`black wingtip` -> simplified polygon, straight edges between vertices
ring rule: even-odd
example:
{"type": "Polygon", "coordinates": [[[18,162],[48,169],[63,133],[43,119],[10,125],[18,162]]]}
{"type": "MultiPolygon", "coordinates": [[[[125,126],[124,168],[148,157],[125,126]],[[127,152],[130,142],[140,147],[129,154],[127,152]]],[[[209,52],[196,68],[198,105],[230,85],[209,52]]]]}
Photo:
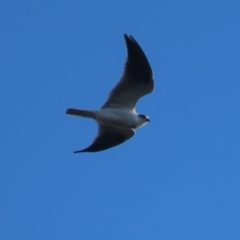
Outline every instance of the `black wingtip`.
{"type": "Polygon", "coordinates": [[[85,152],[89,152],[89,147],[84,149],[75,151],[72,153],[80,153],[85,152]]]}
{"type": "Polygon", "coordinates": [[[124,37],[126,42],[131,40],[131,36],[129,36],[126,34],[124,34],[124,37]]]}
{"type": "Polygon", "coordinates": [[[130,35],[124,34],[124,37],[126,41],[132,41],[136,42],[136,41],[132,35],[130,35]]]}
{"type": "Polygon", "coordinates": [[[68,114],[69,114],[69,109],[67,109],[65,113],[68,114]]]}
{"type": "Polygon", "coordinates": [[[77,151],[72,152],[74,153],[80,153],[85,151],[83,150],[79,150],[77,151]]]}

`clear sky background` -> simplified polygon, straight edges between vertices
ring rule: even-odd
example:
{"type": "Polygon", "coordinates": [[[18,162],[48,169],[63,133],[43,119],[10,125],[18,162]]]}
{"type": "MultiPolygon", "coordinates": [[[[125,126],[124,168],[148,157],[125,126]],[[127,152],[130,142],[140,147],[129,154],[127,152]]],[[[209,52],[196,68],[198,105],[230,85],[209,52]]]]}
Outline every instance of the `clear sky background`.
{"type": "Polygon", "coordinates": [[[0,5],[0,27],[1,31],[0,58],[0,107],[1,111],[0,126],[0,240],[38,240],[55,239],[59,240],[154,239],[173,240],[177,239],[190,240],[240,240],[240,234],[240,65],[240,1],[206,0],[193,1],[129,0],[116,1],[66,0],[17,1],[3,0],[0,5]],[[149,116],[152,122],[138,131],[134,138],[115,148],[97,153],[73,154],[73,151],[88,147],[96,136],[97,125],[91,120],[66,116],[65,111],[68,107],[96,109],[102,105],[122,74],[126,55],[126,48],[123,36],[124,32],[133,35],[145,51],[154,71],[156,86],[154,92],[141,100],[137,108],[138,112],[149,116]]]}

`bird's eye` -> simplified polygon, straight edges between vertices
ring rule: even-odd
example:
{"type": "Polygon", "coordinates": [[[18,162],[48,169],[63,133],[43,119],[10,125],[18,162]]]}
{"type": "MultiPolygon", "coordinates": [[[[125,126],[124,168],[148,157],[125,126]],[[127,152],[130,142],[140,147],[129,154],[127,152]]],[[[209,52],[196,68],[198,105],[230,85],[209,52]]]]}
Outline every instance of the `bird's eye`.
{"type": "Polygon", "coordinates": [[[137,115],[142,118],[146,119],[146,116],[141,114],[137,115]]]}

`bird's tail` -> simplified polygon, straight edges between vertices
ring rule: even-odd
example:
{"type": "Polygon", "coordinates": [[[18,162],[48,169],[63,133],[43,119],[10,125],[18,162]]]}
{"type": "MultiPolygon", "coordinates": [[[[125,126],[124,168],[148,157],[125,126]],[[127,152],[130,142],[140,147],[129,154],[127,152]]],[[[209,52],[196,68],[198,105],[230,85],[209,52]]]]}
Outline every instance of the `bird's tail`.
{"type": "Polygon", "coordinates": [[[66,114],[77,116],[85,117],[88,118],[95,118],[95,112],[93,111],[88,110],[84,110],[69,108],[68,110],[67,108],[66,114]]]}

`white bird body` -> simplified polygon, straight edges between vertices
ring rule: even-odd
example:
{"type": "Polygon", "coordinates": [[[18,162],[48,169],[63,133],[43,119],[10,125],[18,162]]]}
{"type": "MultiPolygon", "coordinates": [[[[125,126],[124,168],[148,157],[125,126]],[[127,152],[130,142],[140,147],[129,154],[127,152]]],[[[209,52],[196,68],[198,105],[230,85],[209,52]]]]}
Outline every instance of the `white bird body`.
{"type": "Polygon", "coordinates": [[[147,116],[139,114],[135,111],[136,104],[139,99],[145,95],[150,93],[153,91],[154,87],[153,73],[149,63],[143,51],[135,39],[131,35],[130,37],[125,34],[124,36],[126,41],[128,51],[128,55],[123,76],[120,81],[115,87],[101,109],[93,111],[89,110],[83,110],[70,108],[65,112],[71,115],[85,117],[93,119],[98,123],[99,127],[98,135],[92,144],[88,147],[79,151],[75,151],[75,153],[82,152],[95,152],[104,150],[118,145],[130,139],[135,133],[134,129],[142,127],[151,121],[147,116]]]}
{"type": "Polygon", "coordinates": [[[110,126],[124,128],[132,128],[134,129],[142,127],[147,124],[149,120],[143,118],[138,115],[135,110],[123,109],[118,109],[106,108],[102,109],[93,111],[87,110],[80,110],[85,112],[81,116],[80,114],[77,116],[88,117],[93,119],[99,124],[110,126]],[[87,116],[86,112],[88,112],[87,116]]]}
{"type": "Polygon", "coordinates": [[[97,112],[96,116],[96,120],[99,124],[103,124],[117,127],[128,128],[132,128],[134,129],[142,127],[147,123],[146,119],[141,118],[136,112],[135,110],[133,111],[126,109],[116,109],[106,108],[98,111],[97,112]]]}

